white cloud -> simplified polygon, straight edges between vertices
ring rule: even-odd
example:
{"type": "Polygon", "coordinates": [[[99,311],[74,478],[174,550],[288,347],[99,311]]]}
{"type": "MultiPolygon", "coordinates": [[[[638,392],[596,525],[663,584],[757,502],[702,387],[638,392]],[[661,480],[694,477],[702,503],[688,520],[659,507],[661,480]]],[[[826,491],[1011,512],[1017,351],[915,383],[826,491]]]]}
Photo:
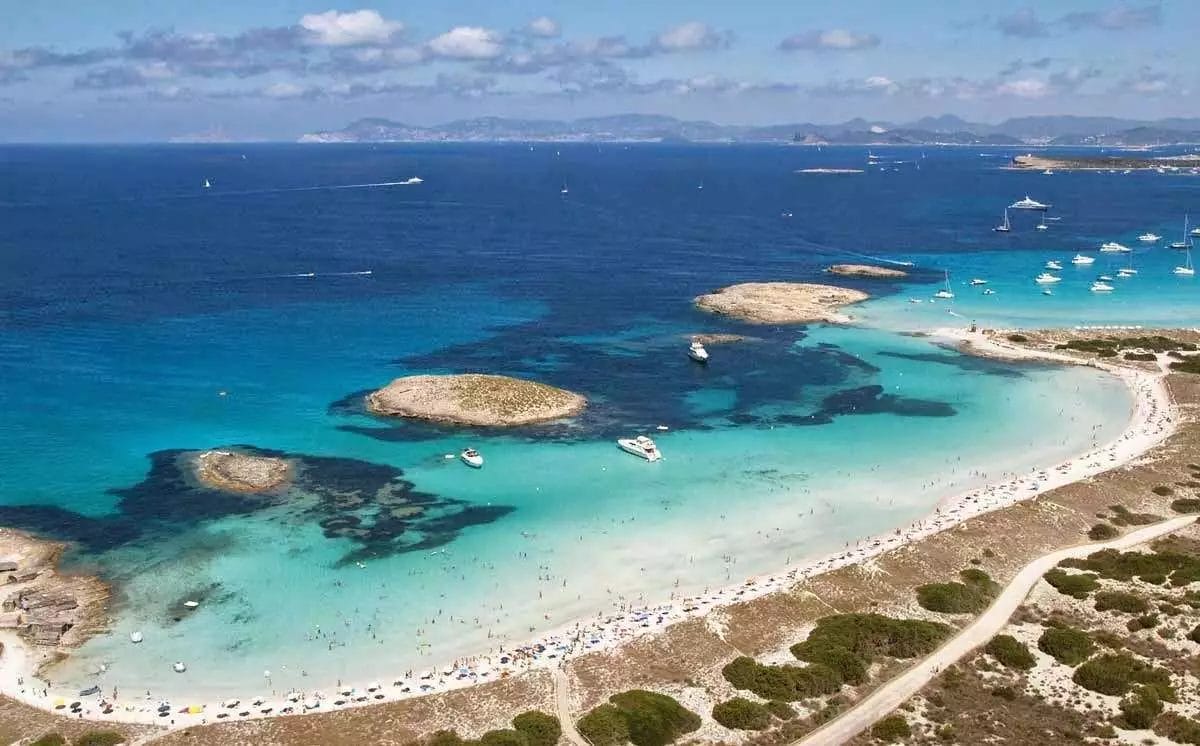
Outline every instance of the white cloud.
{"type": "Polygon", "coordinates": [[[455,59],[484,60],[497,58],[504,52],[503,40],[499,32],[481,27],[459,26],[431,40],[428,44],[431,51],[438,56],[455,59]]]}
{"type": "Polygon", "coordinates": [[[996,90],[997,94],[1033,99],[1047,97],[1052,91],[1051,87],[1046,81],[1033,78],[1025,78],[1001,83],[996,90]]]}
{"type": "Polygon", "coordinates": [[[302,97],[306,92],[304,88],[294,83],[286,82],[279,82],[267,86],[262,89],[262,94],[268,98],[279,99],[292,99],[302,97]]]}
{"type": "Polygon", "coordinates": [[[820,51],[846,51],[873,48],[880,44],[880,39],[877,35],[868,33],[858,33],[843,29],[831,29],[827,30],[811,30],[785,38],[778,46],[783,51],[811,50],[820,51]]]}
{"type": "Polygon", "coordinates": [[[559,36],[562,31],[558,22],[546,16],[541,16],[530,21],[526,27],[526,31],[531,35],[544,38],[554,38],[559,36]]]}
{"type": "Polygon", "coordinates": [[[348,46],[368,44],[382,44],[387,42],[404,28],[402,23],[385,19],[375,10],[365,9],[346,13],[330,10],[323,13],[306,15],[301,18],[300,25],[312,35],[317,43],[326,46],[348,46]]]}
{"type": "Polygon", "coordinates": [[[676,52],[711,49],[725,45],[728,40],[727,35],[718,32],[706,24],[696,21],[691,21],[666,30],[657,37],[656,42],[659,49],[668,52],[676,52]]]}

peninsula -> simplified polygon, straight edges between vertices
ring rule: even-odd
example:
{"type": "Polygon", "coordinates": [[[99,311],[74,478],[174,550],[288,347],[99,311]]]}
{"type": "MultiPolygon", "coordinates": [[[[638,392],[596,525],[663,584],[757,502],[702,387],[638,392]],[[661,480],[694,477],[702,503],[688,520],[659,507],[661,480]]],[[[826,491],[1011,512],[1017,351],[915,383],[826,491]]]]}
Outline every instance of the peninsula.
{"type": "Polygon", "coordinates": [[[891,279],[907,277],[908,273],[902,270],[874,265],[856,264],[836,264],[829,267],[826,271],[831,274],[849,277],[868,278],[891,279]]]}
{"type": "Polygon", "coordinates": [[[1051,156],[1027,154],[1013,157],[1010,168],[1020,170],[1098,171],[1123,170],[1159,170],[1168,171],[1200,168],[1200,157],[1192,155],[1161,157],[1151,157],[1082,155],[1068,156],[1051,156]]]}
{"type": "Polygon", "coordinates": [[[782,324],[811,322],[848,323],[851,317],[839,312],[840,307],[866,300],[870,296],[862,291],[821,284],[777,282],[735,284],[695,298],[697,308],[757,324],[782,324]]]}
{"type": "Polygon", "coordinates": [[[418,375],[398,378],[385,387],[366,395],[366,408],[374,414],[469,426],[505,427],[520,426],[559,419],[577,414],[585,408],[587,400],[581,395],[541,383],[503,376],[480,374],[461,374],[457,375],[418,375]]]}
{"type": "Polygon", "coordinates": [[[232,450],[209,450],[200,453],[194,458],[193,465],[196,477],[205,486],[231,492],[246,493],[259,493],[271,491],[290,483],[292,475],[292,465],[287,459],[250,454],[232,450]]]}

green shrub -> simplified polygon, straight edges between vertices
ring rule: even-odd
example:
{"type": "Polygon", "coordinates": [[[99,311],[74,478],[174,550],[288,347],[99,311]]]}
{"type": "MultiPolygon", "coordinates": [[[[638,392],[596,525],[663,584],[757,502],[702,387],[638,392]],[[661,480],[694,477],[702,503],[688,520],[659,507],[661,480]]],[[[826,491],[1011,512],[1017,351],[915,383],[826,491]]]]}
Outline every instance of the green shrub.
{"type": "Polygon", "coordinates": [[[1120,532],[1112,525],[1105,523],[1097,523],[1088,532],[1088,537],[1095,541],[1099,541],[1111,539],[1117,537],[1120,532]]]}
{"type": "Polygon", "coordinates": [[[1001,663],[1009,668],[1020,670],[1027,670],[1033,668],[1036,662],[1026,645],[1010,635],[1002,634],[994,637],[985,648],[985,652],[993,656],[1001,663]]]}
{"type": "Polygon", "coordinates": [[[1200,357],[1192,356],[1177,362],[1172,362],[1168,365],[1173,371],[1192,374],[1200,374],[1200,357]]]}
{"type": "Polygon", "coordinates": [[[466,743],[454,730],[439,730],[429,735],[423,742],[425,746],[462,746],[466,743]]]}
{"type": "Polygon", "coordinates": [[[1165,576],[1173,586],[1180,587],[1200,579],[1200,557],[1169,549],[1150,552],[1120,552],[1110,548],[1091,554],[1087,558],[1065,560],[1059,565],[1092,571],[1104,578],[1127,581],[1137,577],[1143,579],[1165,576]]]}
{"type": "Polygon", "coordinates": [[[512,721],[513,728],[524,736],[529,746],[554,746],[558,741],[561,735],[561,725],[557,717],[538,711],[527,711],[516,716],[512,721]]]}
{"type": "Polygon", "coordinates": [[[924,608],[934,612],[955,614],[976,613],[986,608],[999,588],[984,571],[973,568],[960,571],[960,576],[964,582],[934,583],[918,586],[916,590],[919,604],[924,608]]]}
{"type": "Polygon", "coordinates": [[[479,738],[478,743],[481,746],[528,746],[527,741],[524,735],[516,730],[508,729],[498,729],[486,732],[479,738]]]}
{"type": "Polygon", "coordinates": [[[772,700],[766,703],[767,710],[778,719],[783,720],[792,720],[797,716],[797,712],[788,703],[777,700],[772,700]]]}
{"type": "Polygon", "coordinates": [[[1186,638],[1194,642],[1200,643],[1200,625],[1196,625],[1188,634],[1186,638]]]}
{"type": "Polygon", "coordinates": [[[996,686],[989,690],[989,693],[993,696],[998,697],[1007,701],[1014,701],[1017,697],[1017,691],[1011,686],[996,686]]]}
{"type": "Polygon", "coordinates": [[[84,734],[74,740],[73,746],[115,746],[126,743],[130,740],[122,734],[112,731],[91,731],[84,734]]]}
{"type": "Polygon", "coordinates": [[[1111,610],[1123,613],[1140,614],[1149,610],[1149,605],[1146,600],[1136,595],[1122,591],[1098,591],[1095,595],[1095,609],[1102,612],[1111,610]]]}
{"type": "Polygon", "coordinates": [[[1178,498],[1171,502],[1171,509],[1179,513],[1189,514],[1194,513],[1200,513],[1200,499],[1192,498],[1178,498]]]}
{"type": "Polygon", "coordinates": [[[1144,684],[1153,688],[1161,700],[1173,701],[1175,697],[1167,671],[1142,662],[1127,654],[1102,654],[1087,661],[1077,668],[1073,676],[1073,681],[1084,688],[1104,694],[1113,695],[1125,695],[1134,684],[1144,684]]]}
{"type": "Polygon", "coordinates": [[[829,640],[820,638],[806,640],[791,647],[791,653],[799,660],[823,665],[836,671],[844,682],[853,685],[861,684],[866,680],[867,670],[866,663],[853,652],[829,640]]]}
{"type": "Polygon", "coordinates": [[[624,713],[613,704],[605,703],[593,709],[584,715],[577,723],[577,730],[594,746],[619,746],[629,741],[629,728],[624,713]]]}
{"type": "Polygon", "coordinates": [[[1150,728],[1156,718],[1163,710],[1163,705],[1154,689],[1149,687],[1141,686],[1136,689],[1127,697],[1120,702],[1119,706],[1122,714],[1120,722],[1122,727],[1126,729],[1136,730],[1150,728]]]}
{"type": "Polygon", "coordinates": [[[1095,573],[1069,573],[1059,568],[1053,568],[1045,574],[1044,579],[1061,593],[1077,599],[1086,599],[1089,593],[1099,588],[1098,577],[1095,573]]]}
{"type": "Polygon", "coordinates": [[[1173,712],[1166,712],[1157,718],[1153,725],[1153,733],[1176,743],[1196,745],[1200,745],[1200,722],[1185,717],[1173,712]]]}
{"type": "Polygon", "coordinates": [[[1019,344],[1023,343],[1028,342],[1028,338],[1024,335],[1015,333],[1007,335],[1006,339],[1011,342],[1019,344]]]}
{"type": "Polygon", "coordinates": [[[911,729],[905,718],[900,715],[891,715],[877,722],[871,729],[871,736],[885,743],[895,742],[911,736],[911,729]]]}
{"type": "Polygon", "coordinates": [[[1154,487],[1151,491],[1155,494],[1161,496],[1168,496],[1173,494],[1174,492],[1173,488],[1167,485],[1160,485],[1154,487]]]}
{"type": "Polygon", "coordinates": [[[58,733],[48,733],[33,741],[29,746],[67,746],[67,741],[64,736],[58,733]]]}
{"type": "Polygon", "coordinates": [[[1125,360],[1132,361],[1138,361],[1153,362],[1158,358],[1154,353],[1144,353],[1128,352],[1123,355],[1125,360]]]}
{"type": "Polygon", "coordinates": [[[776,699],[789,702],[809,697],[837,692],[842,684],[841,676],[836,671],[822,664],[811,664],[805,667],[786,665],[763,665],[746,656],[742,656],[727,664],[722,670],[723,676],[735,688],[750,691],[765,699],[776,699]]]}
{"type": "Polygon", "coordinates": [[[1113,505],[1109,507],[1113,514],[1109,519],[1115,526],[1140,525],[1147,525],[1162,520],[1160,516],[1147,513],[1136,513],[1129,510],[1122,505],[1113,505]]]}
{"type": "Polygon", "coordinates": [[[764,730],[770,725],[772,718],[770,710],[762,704],[741,697],[737,697],[713,706],[712,718],[721,725],[727,728],[737,730],[764,730]]]}
{"type": "Polygon", "coordinates": [[[1159,619],[1157,615],[1153,614],[1145,614],[1134,619],[1127,623],[1127,629],[1131,632],[1135,632],[1156,627],[1159,623],[1159,619]]]}
{"type": "Polygon", "coordinates": [[[1075,666],[1086,660],[1093,650],[1093,642],[1087,633],[1081,630],[1069,627],[1053,627],[1045,629],[1038,642],[1038,648],[1042,651],[1053,657],[1060,663],[1070,666],[1075,666]]]}
{"type": "Polygon", "coordinates": [[[700,716],[683,707],[679,702],[664,694],[642,690],[631,690],[611,696],[610,700],[625,716],[628,727],[630,741],[637,746],[665,746],[685,734],[697,730],[702,724],[700,716]]]}
{"type": "Polygon", "coordinates": [[[868,662],[881,655],[888,657],[904,659],[925,655],[934,650],[949,635],[951,628],[944,624],[922,620],[898,619],[872,613],[852,613],[827,616],[818,620],[816,627],[809,636],[808,641],[824,641],[846,649],[868,662]]]}

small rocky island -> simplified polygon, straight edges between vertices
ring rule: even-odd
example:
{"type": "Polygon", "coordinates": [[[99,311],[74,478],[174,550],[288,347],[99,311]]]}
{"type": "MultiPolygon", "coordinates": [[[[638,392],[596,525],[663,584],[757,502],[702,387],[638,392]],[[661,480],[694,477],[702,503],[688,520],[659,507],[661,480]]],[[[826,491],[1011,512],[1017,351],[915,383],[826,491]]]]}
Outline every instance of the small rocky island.
{"type": "Polygon", "coordinates": [[[862,291],[834,286],[808,283],[769,282],[736,284],[695,298],[697,308],[754,323],[767,324],[779,324],[812,322],[847,323],[851,318],[838,311],[841,307],[866,300],[870,296],[862,291]]]}
{"type": "Polygon", "coordinates": [[[908,277],[908,272],[901,270],[873,265],[857,264],[836,264],[829,267],[826,271],[831,274],[848,277],[865,278],[894,279],[908,277]]]}
{"type": "Polygon", "coordinates": [[[577,414],[585,408],[587,400],[578,394],[541,383],[497,375],[475,374],[421,375],[398,378],[385,387],[366,395],[366,408],[374,414],[469,426],[508,427],[526,425],[559,419],[577,414]]]}
{"type": "Polygon", "coordinates": [[[286,459],[269,456],[251,454],[233,450],[209,450],[198,453],[193,462],[196,478],[205,486],[230,492],[245,493],[261,493],[274,491],[290,483],[292,476],[292,464],[286,459]]]}

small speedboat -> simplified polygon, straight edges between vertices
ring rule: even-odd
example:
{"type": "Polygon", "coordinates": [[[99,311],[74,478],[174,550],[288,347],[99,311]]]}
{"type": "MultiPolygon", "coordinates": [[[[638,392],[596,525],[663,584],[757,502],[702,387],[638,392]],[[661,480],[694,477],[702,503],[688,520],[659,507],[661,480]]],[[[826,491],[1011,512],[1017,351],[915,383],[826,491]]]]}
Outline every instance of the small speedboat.
{"type": "Polygon", "coordinates": [[[466,448],[460,453],[460,458],[464,464],[476,469],[481,468],[484,464],[484,460],[481,454],[475,448],[466,448]]]}
{"type": "Polygon", "coordinates": [[[661,460],[662,456],[653,440],[645,436],[638,436],[631,439],[618,439],[617,443],[621,450],[644,459],[651,462],[661,460]]]}
{"type": "Polygon", "coordinates": [[[1035,278],[1035,282],[1038,284],[1051,284],[1061,282],[1061,277],[1056,276],[1048,273],[1042,273],[1035,278]]]}
{"type": "Polygon", "coordinates": [[[996,291],[990,288],[987,288],[983,290],[983,295],[994,295],[996,291]]]}
{"type": "Polygon", "coordinates": [[[1063,265],[1059,262],[1054,260],[1050,260],[1045,264],[1045,268],[1049,270],[1063,270],[1063,265]]]}
{"type": "Polygon", "coordinates": [[[83,697],[94,695],[100,693],[101,689],[97,684],[92,686],[84,689],[79,692],[78,696],[83,697]]]}
{"type": "Polygon", "coordinates": [[[188,609],[192,610],[196,609],[200,605],[198,601],[192,600],[184,602],[183,606],[188,609]]]}
{"type": "Polygon", "coordinates": [[[139,631],[132,631],[129,636],[131,643],[137,644],[142,642],[144,638],[143,633],[139,631]]]}
{"type": "Polygon", "coordinates": [[[688,351],[688,356],[694,361],[700,363],[707,363],[709,359],[709,355],[703,344],[699,342],[693,341],[690,345],[688,351]]]}
{"type": "Polygon", "coordinates": [[[920,299],[914,298],[909,297],[908,302],[914,304],[919,304],[924,302],[920,299]]]}
{"type": "Polygon", "coordinates": [[[1107,242],[1101,245],[1100,251],[1104,253],[1125,253],[1130,251],[1130,249],[1119,243],[1115,242],[1107,242]]]}
{"type": "Polygon", "coordinates": [[[1054,293],[1048,288],[1042,290],[1042,294],[1046,296],[1050,296],[1054,293]]]}
{"type": "Polygon", "coordinates": [[[1123,268],[1118,270],[1117,275],[1120,278],[1126,278],[1134,276],[1137,274],[1137,270],[1132,268],[1123,268]]]}
{"type": "Polygon", "coordinates": [[[1072,264],[1077,265],[1090,265],[1095,262],[1095,258],[1078,254],[1072,259],[1072,264]]]}
{"type": "Polygon", "coordinates": [[[986,285],[988,281],[983,279],[978,278],[974,278],[968,283],[972,286],[977,286],[986,285]]]}
{"type": "Polygon", "coordinates": [[[1151,232],[1147,232],[1139,236],[1138,240],[1142,242],[1151,243],[1159,241],[1162,237],[1151,232]]]}
{"type": "Polygon", "coordinates": [[[186,664],[181,661],[177,661],[172,665],[173,670],[177,673],[182,673],[186,672],[187,668],[186,664]]]}
{"type": "Polygon", "coordinates": [[[1114,290],[1113,286],[1099,280],[1092,283],[1090,287],[1091,292],[1100,293],[1112,292],[1114,290]]]}
{"type": "Polygon", "coordinates": [[[1106,275],[1100,275],[1097,279],[1102,282],[1109,282],[1113,281],[1113,277],[1106,275]]]}
{"type": "Polygon", "coordinates": [[[208,189],[212,186],[209,180],[206,177],[203,184],[203,188],[208,189]]]}
{"type": "Polygon", "coordinates": [[[418,185],[423,183],[424,181],[421,177],[412,176],[398,183],[401,185],[418,185]]]}

